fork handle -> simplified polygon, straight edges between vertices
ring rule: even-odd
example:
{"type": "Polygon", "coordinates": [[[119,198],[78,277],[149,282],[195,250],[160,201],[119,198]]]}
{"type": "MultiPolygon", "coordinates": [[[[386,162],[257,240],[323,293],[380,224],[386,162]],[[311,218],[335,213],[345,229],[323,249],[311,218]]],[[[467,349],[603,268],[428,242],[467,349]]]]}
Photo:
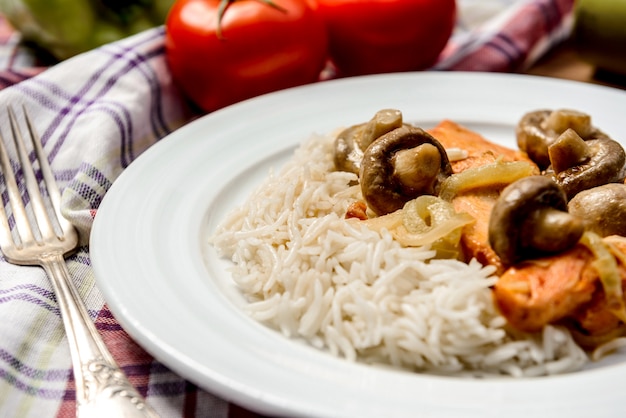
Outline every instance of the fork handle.
{"type": "Polygon", "coordinates": [[[147,404],[143,398],[131,384],[106,347],[87,311],[69,274],[63,254],[55,253],[43,256],[40,263],[49,276],[56,293],[58,302],[69,343],[75,379],[77,408],[77,416],[81,418],[102,417],[158,417],[157,413],[147,404]]]}

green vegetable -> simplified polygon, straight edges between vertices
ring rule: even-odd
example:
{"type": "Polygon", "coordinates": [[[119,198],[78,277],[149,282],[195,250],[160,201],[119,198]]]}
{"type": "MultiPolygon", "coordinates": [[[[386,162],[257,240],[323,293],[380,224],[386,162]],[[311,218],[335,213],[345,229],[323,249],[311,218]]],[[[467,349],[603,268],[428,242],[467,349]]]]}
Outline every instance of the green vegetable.
{"type": "Polygon", "coordinates": [[[14,28],[20,32],[25,42],[30,42],[47,51],[57,59],[62,60],[112,41],[118,40],[144,30],[164,23],[168,12],[175,0],[0,0],[0,11],[14,28]]]}

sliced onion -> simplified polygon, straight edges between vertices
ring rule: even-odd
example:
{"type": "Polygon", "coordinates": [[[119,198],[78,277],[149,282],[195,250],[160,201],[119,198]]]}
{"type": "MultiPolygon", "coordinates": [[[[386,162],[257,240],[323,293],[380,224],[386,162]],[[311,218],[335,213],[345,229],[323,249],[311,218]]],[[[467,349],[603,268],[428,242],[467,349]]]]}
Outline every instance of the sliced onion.
{"type": "Polygon", "coordinates": [[[590,358],[594,361],[598,361],[604,357],[608,354],[616,351],[621,348],[626,347],[626,337],[614,337],[596,347],[593,351],[590,358]]]}
{"type": "Polygon", "coordinates": [[[402,245],[416,247],[429,245],[436,250],[438,258],[461,258],[462,254],[460,246],[461,232],[462,227],[475,221],[470,214],[456,212],[452,204],[437,197],[428,195],[424,195],[406,203],[403,208],[390,214],[362,221],[371,229],[378,230],[387,229],[396,240],[402,245]]]}
{"type": "Polygon", "coordinates": [[[593,254],[595,258],[593,265],[599,274],[607,302],[610,311],[619,318],[622,322],[626,323],[626,308],[623,297],[621,276],[619,272],[618,265],[609,245],[603,241],[602,237],[595,233],[586,230],[581,239],[580,242],[588,248],[593,254]]]}
{"type": "Polygon", "coordinates": [[[450,176],[443,181],[440,188],[439,195],[442,199],[451,200],[458,194],[464,191],[485,187],[502,186],[512,183],[521,178],[536,174],[536,166],[526,161],[520,161],[504,162],[499,160],[492,163],[468,169],[450,176]]]}

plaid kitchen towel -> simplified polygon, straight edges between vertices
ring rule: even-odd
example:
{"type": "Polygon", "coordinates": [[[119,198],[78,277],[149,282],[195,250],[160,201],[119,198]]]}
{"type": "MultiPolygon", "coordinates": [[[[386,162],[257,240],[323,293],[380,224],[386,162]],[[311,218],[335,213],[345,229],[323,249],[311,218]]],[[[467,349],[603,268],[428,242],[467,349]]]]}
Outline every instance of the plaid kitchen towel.
{"type": "Polygon", "coordinates": [[[533,64],[550,48],[566,39],[572,30],[574,0],[530,0],[526,1],[504,0],[458,0],[459,10],[458,22],[452,38],[440,56],[435,68],[441,70],[506,72],[518,72],[523,71],[533,64]]]}
{"type": "MultiPolygon", "coordinates": [[[[115,321],[95,286],[87,246],[90,226],[100,202],[116,177],[145,149],[190,119],[192,115],[172,83],[164,61],[162,27],[53,66],[0,92],[0,102],[13,105],[17,110],[23,104],[32,115],[58,182],[65,187],[62,198],[64,214],[81,230],[81,247],[77,254],[68,259],[68,267],[96,325],[115,358],[137,388],[164,417],[197,416],[226,417],[229,410],[228,404],[174,374],[135,344],[115,321]]],[[[0,260],[0,417],[52,416],[73,417],[75,412],[75,393],[68,348],[55,299],[44,271],[38,268],[15,266],[0,260]]],[[[18,68],[7,71],[4,80],[20,79],[25,73],[18,68]]],[[[0,127],[8,136],[6,111],[0,111],[0,127]]]]}
{"type": "MultiPolygon", "coordinates": [[[[197,116],[190,108],[172,82],[164,59],[163,28],[156,28],[50,66],[40,60],[19,42],[19,36],[0,18],[0,103],[27,107],[33,117],[58,182],[64,189],[62,198],[63,212],[81,231],[81,246],[78,253],[68,259],[68,267],[95,323],[112,353],[131,381],[163,417],[249,417],[254,415],[205,391],[177,375],[147,353],[128,336],[113,317],[94,282],[87,243],[92,222],[101,201],[118,175],[144,151],[160,139],[197,116]]],[[[55,299],[44,271],[38,268],[13,266],[0,257],[0,417],[74,417],[75,393],[68,348],[55,299]]],[[[573,0],[459,0],[458,24],[454,35],[435,69],[443,70],[520,71],[566,37],[570,26],[573,0]]],[[[0,110],[0,129],[7,136],[7,114],[0,110]]],[[[6,191],[1,198],[6,202],[6,191]]]]}

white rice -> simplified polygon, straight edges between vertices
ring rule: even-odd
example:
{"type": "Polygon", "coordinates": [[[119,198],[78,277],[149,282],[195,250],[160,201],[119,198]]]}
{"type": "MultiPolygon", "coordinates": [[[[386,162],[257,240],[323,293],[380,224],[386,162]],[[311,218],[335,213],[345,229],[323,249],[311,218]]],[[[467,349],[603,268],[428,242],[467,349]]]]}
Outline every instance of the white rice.
{"type": "Polygon", "coordinates": [[[314,346],[350,360],[436,374],[536,376],[576,371],[589,361],[587,355],[574,341],[566,329],[549,325],[538,335],[515,334],[506,327],[506,320],[495,310],[490,289],[497,279],[493,267],[484,267],[474,260],[468,264],[453,260],[431,260],[434,254],[429,248],[406,248],[395,242],[387,232],[376,233],[354,221],[344,220],[347,206],[360,196],[358,187],[349,187],[356,175],[333,171],[332,137],[314,136],[298,148],[293,157],[278,174],[271,173],[263,185],[251,195],[248,201],[229,215],[210,239],[220,254],[233,260],[232,277],[249,303],[246,308],[252,317],[278,330],[287,337],[304,339],[314,346]]]}

